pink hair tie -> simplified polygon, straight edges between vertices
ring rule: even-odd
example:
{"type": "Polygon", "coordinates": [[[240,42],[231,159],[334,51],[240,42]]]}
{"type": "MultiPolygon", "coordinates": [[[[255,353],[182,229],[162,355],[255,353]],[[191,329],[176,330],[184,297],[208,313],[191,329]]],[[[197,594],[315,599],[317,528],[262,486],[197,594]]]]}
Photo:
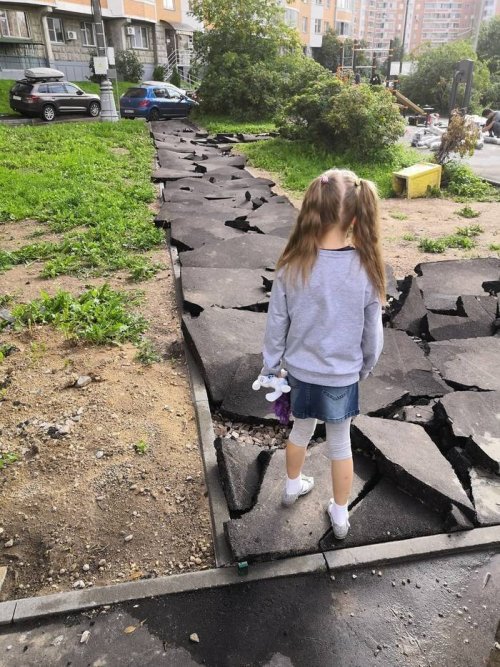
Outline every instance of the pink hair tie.
{"type": "Polygon", "coordinates": [[[327,175],[322,175],[321,178],[321,183],[324,184],[328,183],[329,179],[327,175]]]}

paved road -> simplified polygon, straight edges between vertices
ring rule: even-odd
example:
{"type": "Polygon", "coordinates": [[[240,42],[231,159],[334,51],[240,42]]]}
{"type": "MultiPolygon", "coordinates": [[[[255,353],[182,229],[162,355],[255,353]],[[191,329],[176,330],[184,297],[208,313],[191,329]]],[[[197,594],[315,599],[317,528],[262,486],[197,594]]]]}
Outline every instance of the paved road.
{"type": "Polygon", "coordinates": [[[211,667],[391,667],[478,667],[490,664],[489,655],[500,654],[494,647],[495,634],[500,616],[500,553],[463,555],[382,569],[382,577],[359,569],[356,580],[347,571],[332,581],[329,575],[307,575],[176,595],[133,603],[31,625],[4,627],[0,633],[0,664],[10,667],[162,667],[189,667],[202,664],[211,667]],[[88,642],[80,645],[80,638],[85,630],[91,631],[88,642]],[[189,640],[191,633],[198,633],[199,644],[189,640]],[[123,632],[129,625],[138,628],[130,634],[123,632]]]}
{"type": "MultiPolygon", "coordinates": [[[[484,144],[483,148],[475,151],[472,157],[465,158],[464,161],[470,165],[476,174],[493,183],[500,185],[500,145],[490,144],[484,144]]],[[[415,133],[419,128],[412,126],[408,126],[401,141],[409,146],[415,133]]],[[[424,160],[427,151],[421,148],[424,160]]]]}

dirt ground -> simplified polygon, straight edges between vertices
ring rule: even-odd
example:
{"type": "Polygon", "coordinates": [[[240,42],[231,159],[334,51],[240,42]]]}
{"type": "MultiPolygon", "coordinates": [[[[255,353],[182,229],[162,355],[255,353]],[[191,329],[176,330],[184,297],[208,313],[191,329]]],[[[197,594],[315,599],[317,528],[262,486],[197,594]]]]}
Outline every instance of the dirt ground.
{"type": "MultiPolygon", "coordinates": [[[[394,198],[381,201],[381,223],[384,258],[393,268],[397,278],[402,278],[412,272],[418,263],[453,259],[494,256],[499,254],[489,249],[490,243],[500,244],[500,203],[474,203],[470,206],[481,214],[477,218],[469,219],[461,217],[456,213],[465,205],[446,199],[430,199],[424,198],[411,200],[394,198]],[[471,250],[448,249],[442,254],[424,253],[418,249],[419,238],[427,237],[433,239],[452,234],[456,228],[479,224],[484,231],[476,238],[477,246],[471,250]],[[417,240],[408,241],[402,237],[412,234],[417,240]]],[[[272,189],[278,194],[286,194],[298,209],[301,205],[301,199],[293,196],[278,184],[272,189]]],[[[264,170],[246,167],[255,177],[276,178],[264,170]]]]}
{"type": "MultiPolygon", "coordinates": [[[[7,577],[0,594],[2,600],[210,567],[214,565],[208,502],[198,445],[198,436],[174,292],[173,273],[166,247],[149,255],[166,267],[148,282],[131,284],[123,273],[84,281],[64,275],[49,281],[38,278],[42,264],[16,267],[0,275],[0,294],[14,295],[17,303],[37,297],[42,289],[52,294],[60,287],[78,295],[86,285],[99,285],[106,281],[115,289],[142,291],[144,300],[138,309],[151,323],[147,335],[164,359],[148,367],[134,359],[138,349],[131,345],[97,347],[71,343],[51,327],[38,327],[20,332],[1,331],[0,342],[14,344],[17,349],[0,364],[0,451],[16,452],[20,459],[0,470],[0,566],[8,565],[7,577]],[[83,388],[68,387],[78,376],[89,375],[93,381],[83,388]],[[146,442],[146,453],[137,453],[134,445],[146,442]]],[[[0,247],[12,249],[30,242],[33,231],[43,230],[43,225],[27,221],[0,225],[0,247]]],[[[38,240],[55,239],[52,233],[38,240]]]]}

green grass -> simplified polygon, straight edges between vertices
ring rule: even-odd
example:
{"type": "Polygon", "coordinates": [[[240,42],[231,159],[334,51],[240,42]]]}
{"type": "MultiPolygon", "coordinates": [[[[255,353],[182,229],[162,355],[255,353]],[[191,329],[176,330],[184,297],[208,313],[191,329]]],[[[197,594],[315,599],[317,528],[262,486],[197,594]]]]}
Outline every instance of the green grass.
{"type": "MultiPolygon", "coordinates": [[[[9,107],[9,93],[10,89],[15,82],[14,80],[0,80],[0,114],[18,115],[9,107]]],[[[81,82],[74,82],[86,92],[100,94],[100,88],[99,84],[88,81],[81,82]]],[[[137,85],[129,82],[118,82],[118,93],[120,97],[129,87],[137,85]]],[[[112,79],[113,89],[115,92],[115,100],[116,98],[116,83],[112,79]]]]}
{"type": "Polygon", "coordinates": [[[408,241],[415,241],[417,240],[417,236],[413,233],[405,233],[402,237],[403,240],[408,241]]]}
{"type": "Polygon", "coordinates": [[[466,205],[455,213],[461,217],[462,217],[470,219],[475,218],[480,216],[480,212],[476,210],[472,209],[468,204],[466,205]]]}
{"type": "Polygon", "coordinates": [[[135,360],[145,365],[151,365],[155,363],[160,362],[162,358],[157,352],[154,347],[151,341],[143,340],[136,355],[135,360]]]}
{"type": "Polygon", "coordinates": [[[408,215],[404,213],[396,211],[391,211],[390,214],[391,218],[402,221],[408,219],[408,215]]]}
{"type": "Polygon", "coordinates": [[[220,115],[203,114],[195,110],[190,117],[193,122],[207,130],[210,134],[223,133],[241,133],[256,134],[276,131],[276,126],[272,119],[267,119],[259,121],[251,121],[228,117],[220,115]]]}
{"type": "Polygon", "coordinates": [[[461,202],[480,201],[500,201],[500,191],[475,174],[469,166],[455,161],[451,161],[445,165],[443,175],[443,180],[446,185],[446,190],[447,194],[456,200],[461,202]]]}
{"type": "Polygon", "coordinates": [[[0,453],[0,470],[4,468],[7,465],[13,464],[17,461],[19,457],[16,453],[3,451],[1,452],[0,453]]]}
{"type": "Polygon", "coordinates": [[[153,226],[153,214],[148,205],[156,196],[150,180],[153,148],[145,125],[122,121],[117,123],[88,123],[48,126],[0,127],[0,223],[29,219],[47,223],[47,231],[63,234],[59,243],[38,242],[26,245],[13,252],[0,251],[0,272],[18,264],[40,260],[45,262],[41,276],[51,278],[61,274],[100,275],[110,271],[128,269],[132,280],[148,279],[161,268],[151,263],[144,254],[159,244],[164,234],[153,226]]]}
{"type": "Polygon", "coordinates": [[[27,304],[15,306],[11,312],[18,325],[49,324],[63,331],[69,338],[81,340],[96,344],[123,343],[128,341],[139,345],[143,334],[147,327],[146,321],[140,316],[129,312],[129,308],[137,302],[130,293],[115,292],[106,284],[101,287],[89,289],[76,298],[66,291],[59,291],[52,297],[43,291],[40,297],[27,304]]]}
{"type": "Polygon", "coordinates": [[[500,243],[493,243],[489,245],[489,250],[496,252],[500,252],[500,243]]]}
{"type": "Polygon", "coordinates": [[[310,182],[322,172],[333,167],[352,169],[358,176],[374,181],[377,185],[381,196],[385,198],[392,196],[392,171],[409,166],[421,160],[421,156],[418,152],[400,145],[395,146],[377,161],[364,162],[354,153],[338,153],[330,152],[303,141],[292,141],[280,138],[249,144],[237,145],[238,150],[247,155],[252,165],[278,175],[281,183],[284,187],[300,195],[304,193],[310,182]]]}
{"type": "Polygon", "coordinates": [[[438,254],[443,253],[447,248],[468,249],[473,249],[476,245],[474,238],[484,231],[478,224],[469,226],[456,228],[455,233],[448,236],[435,239],[422,238],[419,243],[419,249],[424,252],[438,254]]]}
{"type": "Polygon", "coordinates": [[[144,455],[148,452],[149,447],[148,443],[144,440],[142,439],[133,445],[134,449],[135,452],[140,455],[144,455]]]}

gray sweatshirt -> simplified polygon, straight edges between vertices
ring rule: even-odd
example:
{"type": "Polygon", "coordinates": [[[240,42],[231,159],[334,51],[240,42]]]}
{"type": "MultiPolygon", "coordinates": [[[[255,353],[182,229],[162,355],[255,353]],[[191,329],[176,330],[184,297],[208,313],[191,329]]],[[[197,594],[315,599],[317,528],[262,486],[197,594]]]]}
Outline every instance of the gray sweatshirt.
{"type": "Polygon", "coordinates": [[[263,352],[264,364],[261,374],[277,374],[282,366],[299,380],[325,386],[348,386],[367,376],[376,364],[383,348],[383,332],[380,300],[363,267],[355,248],[341,251],[320,250],[309,279],[305,286],[299,278],[294,286],[283,280],[282,270],[275,275],[269,306],[263,352]]]}

